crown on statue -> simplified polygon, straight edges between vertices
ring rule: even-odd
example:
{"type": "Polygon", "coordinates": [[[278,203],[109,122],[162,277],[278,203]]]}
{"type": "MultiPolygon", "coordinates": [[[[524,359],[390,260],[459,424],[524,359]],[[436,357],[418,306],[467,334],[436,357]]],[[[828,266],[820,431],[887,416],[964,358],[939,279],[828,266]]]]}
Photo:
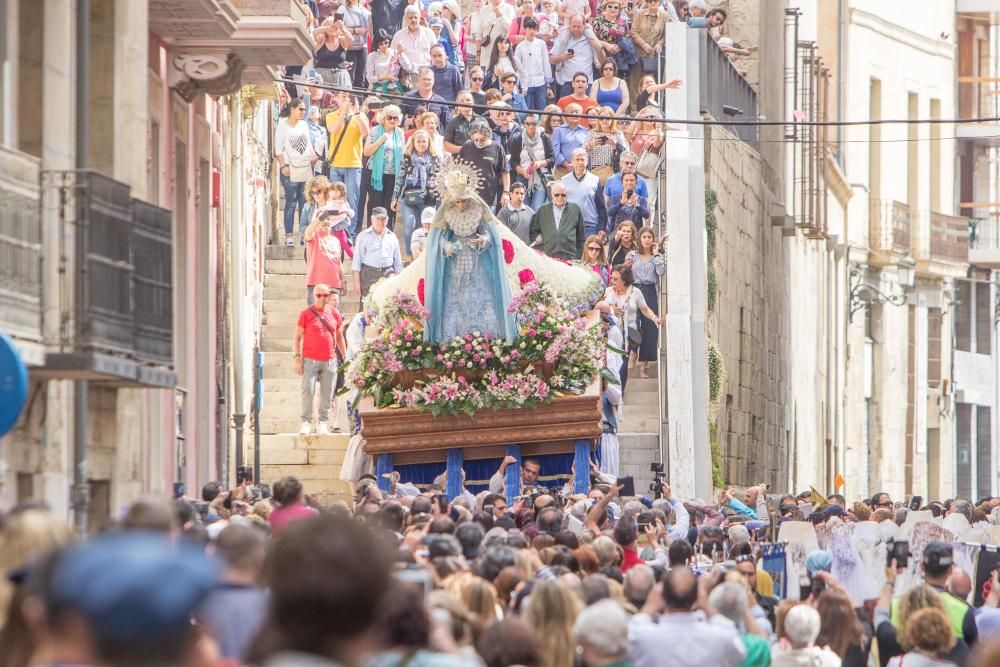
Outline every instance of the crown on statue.
{"type": "Polygon", "coordinates": [[[477,194],[483,182],[481,171],[474,165],[456,157],[439,171],[434,188],[441,200],[470,197],[477,194]]]}

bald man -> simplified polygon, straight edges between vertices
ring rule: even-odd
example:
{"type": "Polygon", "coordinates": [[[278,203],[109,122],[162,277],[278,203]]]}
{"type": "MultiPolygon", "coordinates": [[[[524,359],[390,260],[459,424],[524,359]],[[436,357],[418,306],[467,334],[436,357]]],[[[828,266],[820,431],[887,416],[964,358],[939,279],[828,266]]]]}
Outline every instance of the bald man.
{"type": "Polygon", "coordinates": [[[972,582],[968,574],[963,570],[957,568],[953,568],[948,580],[947,587],[948,592],[963,601],[968,602],[969,595],[972,590],[972,582]]]}

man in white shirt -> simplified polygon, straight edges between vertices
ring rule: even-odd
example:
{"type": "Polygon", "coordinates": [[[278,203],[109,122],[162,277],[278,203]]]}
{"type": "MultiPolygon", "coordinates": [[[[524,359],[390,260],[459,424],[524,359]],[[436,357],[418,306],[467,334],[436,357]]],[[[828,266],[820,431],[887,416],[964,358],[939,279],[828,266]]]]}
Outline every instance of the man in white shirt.
{"type": "MultiPolygon", "coordinates": [[[[515,496],[523,495],[523,488],[537,484],[540,471],[540,465],[538,461],[534,459],[528,458],[522,461],[519,479],[520,485],[515,496]]],[[[517,463],[517,459],[513,456],[506,456],[503,460],[498,470],[491,478],[489,482],[489,490],[493,493],[501,494],[505,493],[506,485],[506,472],[509,465],[517,463]]]]}
{"type": "Polygon", "coordinates": [[[479,63],[487,66],[491,54],[494,40],[499,37],[506,37],[515,14],[514,6],[502,0],[489,0],[489,2],[479,10],[478,15],[481,36],[480,47],[480,56],[479,63]]]}
{"type": "Polygon", "coordinates": [[[589,81],[593,82],[593,68],[598,59],[598,54],[601,50],[601,45],[592,28],[584,23],[584,17],[576,13],[569,20],[569,28],[562,31],[555,41],[550,56],[550,62],[557,65],[555,80],[560,86],[558,97],[569,95],[573,92],[572,79],[577,72],[585,73],[589,81]]]}
{"type": "Polygon", "coordinates": [[[523,89],[527,108],[533,110],[542,110],[546,106],[548,97],[552,95],[546,84],[551,78],[551,69],[547,46],[542,40],[536,39],[538,24],[534,18],[528,17],[523,22],[524,38],[515,51],[512,59],[523,89]]]}
{"type": "Polygon", "coordinates": [[[438,42],[431,29],[420,25],[420,8],[416,5],[409,5],[404,12],[404,26],[393,36],[390,47],[405,55],[414,68],[431,67],[430,49],[438,42]]]}
{"type": "Polygon", "coordinates": [[[629,624],[630,659],[634,667],[680,667],[710,665],[714,667],[737,667],[746,657],[747,651],[737,628],[732,621],[717,613],[708,600],[708,592],[720,579],[721,571],[703,575],[700,580],[688,568],[675,568],[666,574],[662,582],[662,596],[655,590],[651,593],[641,611],[632,617],[629,624]]]}

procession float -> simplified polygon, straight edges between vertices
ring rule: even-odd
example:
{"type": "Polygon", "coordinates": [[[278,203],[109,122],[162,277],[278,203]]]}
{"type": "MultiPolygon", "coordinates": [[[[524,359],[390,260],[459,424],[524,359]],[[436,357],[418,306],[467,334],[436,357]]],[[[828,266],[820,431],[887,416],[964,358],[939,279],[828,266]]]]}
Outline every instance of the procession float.
{"type": "MultiPolygon", "coordinates": [[[[575,489],[586,492],[593,443],[601,437],[601,378],[607,351],[606,334],[593,307],[603,291],[598,275],[585,265],[550,258],[527,245],[495,217],[477,193],[480,176],[475,167],[455,159],[439,173],[435,186],[440,202],[422,254],[397,275],[384,278],[371,289],[364,306],[371,324],[366,328],[366,340],[347,368],[347,382],[357,393],[364,453],[374,457],[378,483],[385,488],[392,470],[407,471],[427,484],[428,475],[447,470],[446,493],[453,498],[467,488],[482,487],[504,456],[533,456],[543,462],[543,478],[557,479],[573,466],[575,489]]],[[[519,465],[507,467],[509,496],[518,488],[519,465]]]]}

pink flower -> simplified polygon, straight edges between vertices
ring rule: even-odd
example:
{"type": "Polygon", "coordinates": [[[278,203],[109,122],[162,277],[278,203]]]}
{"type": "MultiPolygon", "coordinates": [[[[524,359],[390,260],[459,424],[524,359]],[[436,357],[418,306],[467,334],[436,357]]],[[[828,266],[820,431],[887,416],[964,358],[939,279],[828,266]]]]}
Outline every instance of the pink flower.
{"type": "Polygon", "coordinates": [[[482,359],[479,354],[474,354],[473,357],[473,361],[477,363],[479,363],[481,360],[482,359]]]}
{"type": "Polygon", "coordinates": [[[464,335],[464,339],[467,341],[471,341],[473,340],[473,336],[471,333],[467,333],[464,335]]]}
{"type": "Polygon", "coordinates": [[[445,363],[447,369],[452,369],[453,367],[453,362],[449,361],[445,363]]]}
{"type": "Polygon", "coordinates": [[[465,351],[469,352],[472,351],[473,347],[470,343],[468,343],[464,345],[464,347],[465,351]]]}
{"type": "Polygon", "coordinates": [[[436,354],[436,359],[439,361],[443,361],[444,358],[442,354],[438,354],[437,356],[436,354]]]}
{"type": "Polygon", "coordinates": [[[419,356],[419,352],[417,349],[413,349],[411,352],[412,356],[415,357],[419,356]]]}
{"type": "Polygon", "coordinates": [[[425,281],[422,277],[418,283],[417,289],[417,293],[421,306],[425,305],[425,281]]]}
{"type": "Polygon", "coordinates": [[[357,382],[358,387],[363,387],[366,385],[366,381],[363,379],[358,379],[357,382]]]}
{"type": "Polygon", "coordinates": [[[518,276],[522,287],[526,286],[526,285],[535,281],[535,277],[531,269],[525,268],[518,272],[518,276]]]}
{"type": "Polygon", "coordinates": [[[414,337],[412,333],[413,332],[407,332],[404,337],[406,341],[412,341],[414,337]]]}
{"type": "Polygon", "coordinates": [[[512,264],[514,257],[514,249],[512,244],[508,240],[504,239],[502,242],[502,246],[504,255],[505,262],[508,264],[512,264]]]}

